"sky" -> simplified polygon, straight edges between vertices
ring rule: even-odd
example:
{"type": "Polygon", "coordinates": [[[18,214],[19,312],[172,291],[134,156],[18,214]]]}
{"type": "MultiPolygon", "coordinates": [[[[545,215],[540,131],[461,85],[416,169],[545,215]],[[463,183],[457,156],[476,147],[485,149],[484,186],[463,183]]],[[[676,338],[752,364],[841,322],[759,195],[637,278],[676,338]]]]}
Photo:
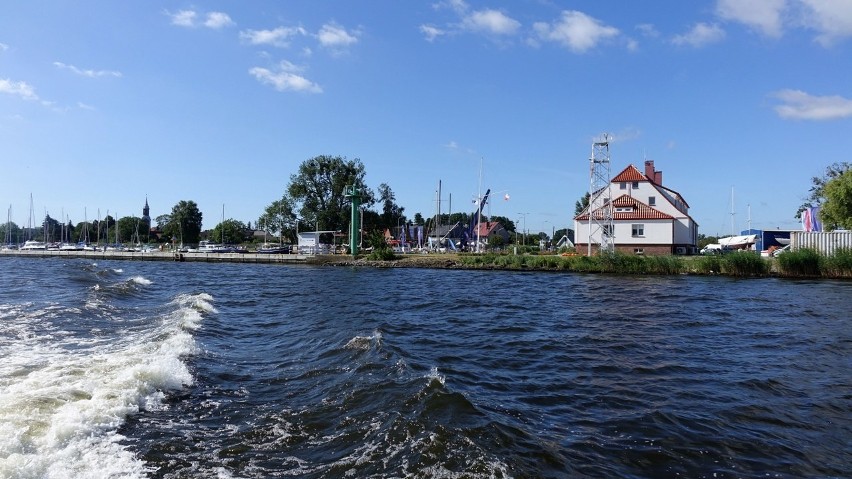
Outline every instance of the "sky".
{"type": "Polygon", "coordinates": [[[311,0],[227,2],[45,0],[37,2],[4,2],[0,18],[0,203],[18,225],[27,226],[31,200],[37,224],[45,215],[75,223],[107,216],[139,216],[147,198],[153,218],[168,213],[180,200],[194,200],[203,214],[203,229],[213,228],[224,218],[254,223],[268,205],[281,197],[300,163],[319,155],[341,156],[365,164],[367,185],[373,190],[387,182],[408,217],[434,215],[440,180],[442,212],[473,212],[475,199],[489,188],[493,195],[485,212],[507,217],[531,233],[573,226],[574,203],[589,189],[589,159],[594,141],[606,132],[610,137],[611,177],[633,163],[643,172],[644,160],[653,160],[666,186],[682,194],[702,235],[719,235],[748,228],[799,229],[795,215],[813,182],[831,164],[852,159],[852,0],[551,1],[547,0],[311,0]]]}

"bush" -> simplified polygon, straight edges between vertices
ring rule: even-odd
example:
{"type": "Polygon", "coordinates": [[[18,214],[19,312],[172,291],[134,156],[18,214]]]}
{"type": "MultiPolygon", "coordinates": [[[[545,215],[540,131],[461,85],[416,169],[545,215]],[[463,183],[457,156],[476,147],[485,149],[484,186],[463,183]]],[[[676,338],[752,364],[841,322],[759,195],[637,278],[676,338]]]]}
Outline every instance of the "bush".
{"type": "Polygon", "coordinates": [[[748,277],[751,276],[763,276],[767,274],[769,270],[769,266],[768,262],[761,258],[758,254],[746,252],[736,252],[722,256],[722,271],[727,274],[734,276],[748,277]]]}
{"type": "Polygon", "coordinates": [[[839,249],[832,257],[825,258],[823,270],[825,274],[836,277],[852,277],[852,249],[839,249]]]}
{"type": "Polygon", "coordinates": [[[721,262],[721,257],[714,255],[710,256],[701,256],[694,264],[696,273],[703,274],[720,274],[722,269],[721,262]]]}
{"type": "Polygon", "coordinates": [[[794,251],[787,251],[778,256],[777,260],[780,271],[785,275],[790,276],[799,276],[808,277],[821,275],[823,258],[818,252],[812,249],[801,249],[794,251]]]}

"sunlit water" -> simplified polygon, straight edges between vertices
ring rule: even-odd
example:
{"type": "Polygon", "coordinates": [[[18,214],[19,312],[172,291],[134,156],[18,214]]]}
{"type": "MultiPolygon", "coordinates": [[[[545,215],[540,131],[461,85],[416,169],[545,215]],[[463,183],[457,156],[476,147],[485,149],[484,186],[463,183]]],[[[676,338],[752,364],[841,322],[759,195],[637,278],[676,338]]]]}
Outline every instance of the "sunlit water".
{"type": "Polygon", "coordinates": [[[0,478],[23,478],[524,477],[849,477],[852,457],[852,283],[832,281],[743,280],[715,277],[653,277],[403,269],[380,269],[154,262],[89,262],[82,260],[2,258],[0,280],[0,478]]]}

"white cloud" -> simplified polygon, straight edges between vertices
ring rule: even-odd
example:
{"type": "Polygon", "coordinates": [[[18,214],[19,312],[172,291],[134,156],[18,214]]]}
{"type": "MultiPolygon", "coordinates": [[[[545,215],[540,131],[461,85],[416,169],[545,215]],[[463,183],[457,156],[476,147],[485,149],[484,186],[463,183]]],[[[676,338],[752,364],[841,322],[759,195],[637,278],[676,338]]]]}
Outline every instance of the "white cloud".
{"type": "Polygon", "coordinates": [[[21,81],[16,82],[9,79],[0,79],[0,93],[4,93],[14,95],[26,100],[39,101],[39,96],[35,93],[35,89],[30,85],[25,82],[21,81]]]}
{"type": "Polygon", "coordinates": [[[782,14],[787,5],[785,0],[768,0],[754,1],[732,0],[718,0],[716,8],[717,15],[724,19],[736,21],[747,25],[770,37],[777,38],[781,36],[783,31],[782,20],[782,14]]]}
{"type": "Polygon", "coordinates": [[[172,24],[179,26],[188,27],[193,27],[195,23],[195,19],[197,15],[195,11],[189,10],[183,10],[173,14],[166,13],[171,17],[172,24]]]}
{"type": "Polygon", "coordinates": [[[477,32],[483,32],[496,35],[513,35],[518,31],[521,25],[518,21],[497,10],[487,9],[473,12],[463,18],[462,23],[465,29],[477,32]]]}
{"type": "Polygon", "coordinates": [[[635,27],[636,31],[637,29],[644,37],[654,38],[659,37],[660,33],[653,24],[640,24],[635,27]]]}
{"type": "Polygon", "coordinates": [[[209,12],[205,21],[204,24],[205,27],[213,29],[218,29],[233,25],[235,24],[230,17],[226,13],[220,12],[209,12]]]}
{"type": "Polygon", "coordinates": [[[671,41],[677,45],[687,45],[698,48],[709,44],[718,42],[724,39],[726,34],[722,28],[715,24],[697,23],[690,31],[682,35],[676,35],[671,41]]]}
{"type": "Polygon", "coordinates": [[[262,67],[256,67],[249,70],[249,73],[262,83],[270,85],[279,91],[291,91],[315,93],[322,93],[321,87],[300,75],[302,69],[286,61],[282,61],[278,67],[276,72],[262,67]]]}
{"type": "Polygon", "coordinates": [[[209,12],[204,16],[204,20],[199,20],[199,14],[193,10],[182,10],[174,14],[165,12],[171,19],[171,24],[188,28],[194,28],[202,26],[207,28],[218,29],[235,24],[228,14],[221,12],[209,12]]]}
{"type": "Polygon", "coordinates": [[[806,9],[804,20],[807,26],[818,31],[816,41],[825,47],[829,47],[843,38],[852,36],[852,0],[800,0],[806,9]]]}
{"type": "Polygon", "coordinates": [[[254,45],[262,45],[266,44],[284,48],[288,47],[290,39],[297,35],[305,35],[308,33],[301,27],[279,27],[272,30],[247,30],[240,33],[240,38],[254,45]]]}
{"type": "Polygon", "coordinates": [[[0,51],[5,51],[9,49],[9,46],[7,44],[1,43],[0,44],[0,51]]]}
{"type": "Polygon", "coordinates": [[[317,36],[320,43],[323,47],[335,49],[339,49],[347,47],[358,42],[358,32],[349,32],[342,27],[334,23],[329,23],[322,26],[317,36]]]}
{"type": "Polygon", "coordinates": [[[799,90],[786,89],[773,93],[772,96],[780,100],[782,104],[775,106],[775,110],[780,117],[787,119],[814,120],[832,120],[852,117],[852,100],[838,96],[814,96],[799,90]]]}
{"type": "Polygon", "coordinates": [[[82,102],[78,102],[77,104],[80,109],[92,111],[96,110],[96,108],[90,105],[86,104],[82,102]]]}
{"type": "Polygon", "coordinates": [[[93,78],[105,76],[122,77],[122,73],[117,71],[103,70],[86,70],[80,69],[75,66],[62,63],[57,61],[52,64],[58,68],[68,70],[78,75],[93,78]]]}
{"type": "Polygon", "coordinates": [[[595,47],[602,41],[620,35],[619,29],[605,25],[596,19],[578,11],[563,11],[560,19],[556,22],[549,24],[539,21],[532,26],[540,39],[559,43],[577,53],[583,53],[595,47]]]}
{"type": "Polygon", "coordinates": [[[446,31],[438,28],[431,25],[421,25],[419,28],[424,35],[427,41],[432,42],[437,38],[446,34],[446,31]]]}

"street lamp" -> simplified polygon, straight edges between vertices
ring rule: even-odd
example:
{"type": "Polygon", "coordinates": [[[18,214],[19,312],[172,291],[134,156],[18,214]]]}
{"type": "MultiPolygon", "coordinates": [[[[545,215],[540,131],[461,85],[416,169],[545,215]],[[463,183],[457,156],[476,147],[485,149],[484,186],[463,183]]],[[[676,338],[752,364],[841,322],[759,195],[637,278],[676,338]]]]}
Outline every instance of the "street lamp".
{"type": "Polygon", "coordinates": [[[523,226],[522,233],[524,234],[523,239],[523,245],[525,245],[525,240],[526,232],[525,234],[526,226],[526,216],[531,213],[525,212],[527,213],[516,213],[521,216],[522,216],[523,220],[523,226]]]}

